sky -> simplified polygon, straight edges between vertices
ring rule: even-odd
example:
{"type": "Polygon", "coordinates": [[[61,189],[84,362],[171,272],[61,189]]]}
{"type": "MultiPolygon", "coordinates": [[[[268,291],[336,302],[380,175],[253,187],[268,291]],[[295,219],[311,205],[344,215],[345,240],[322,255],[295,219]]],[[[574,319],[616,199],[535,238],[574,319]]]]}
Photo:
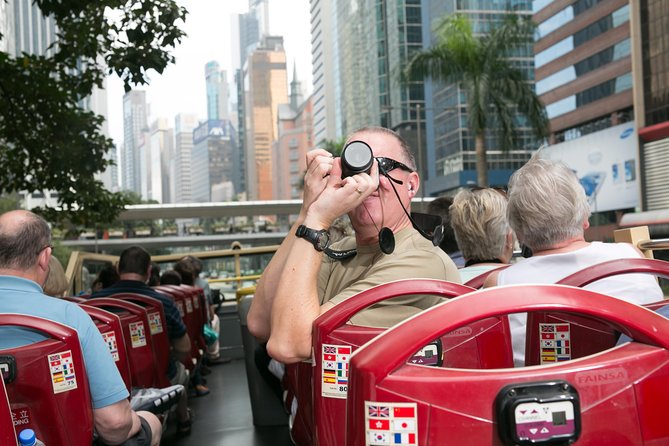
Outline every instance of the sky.
{"type": "MultiPolygon", "coordinates": [[[[169,65],[160,76],[157,72],[149,72],[150,85],[137,88],[146,90],[149,107],[149,124],[158,117],[166,117],[173,126],[175,115],[179,113],[194,113],[201,119],[206,118],[206,92],[204,76],[204,64],[215,59],[226,72],[230,88],[234,88],[231,82],[234,76],[233,55],[238,44],[237,39],[233,40],[231,25],[233,15],[248,12],[248,0],[176,0],[189,11],[185,24],[180,25],[187,35],[172,53],[176,59],[175,64],[169,65]]],[[[288,82],[292,82],[293,63],[296,63],[298,77],[306,94],[310,94],[312,89],[310,19],[309,0],[270,0],[270,32],[274,35],[282,35],[287,58],[288,82]]],[[[108,78],[108,120],[110,135],[120,149],[123,138],[122,109],[123,87],[118,77],[108,78]]]]}

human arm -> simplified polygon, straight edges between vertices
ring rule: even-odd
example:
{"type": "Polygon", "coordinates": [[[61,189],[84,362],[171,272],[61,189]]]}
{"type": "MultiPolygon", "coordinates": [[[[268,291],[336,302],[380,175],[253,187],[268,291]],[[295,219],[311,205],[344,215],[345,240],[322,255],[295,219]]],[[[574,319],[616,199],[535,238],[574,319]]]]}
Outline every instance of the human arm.
{"type": "Polygon", "coordinates": [[[308,209],[326,187],[331,170],[335,160],[330,153],[321,149],[317,149],[307,152],[306,157],[306,170],[304,180],[304,192],[302,206],[297,219],[264,271],[257,285],[247,319],[249,329],[252,334],[259,339],[265,341],[269,339],[271,322],[270,317],[274,293],[284,270],[286,259],[296,240],[295,232],[298,226],[304,223],[308,209]]]}
{"type": "MultiPolygon", "coordinates": [[[[321,307],[318,296],[317,278],[324,253],[317,251],[309,241],[297,238],[294,234],[296,226],[291,231],[292,242],[286,247],[281,260],[282,269],[271,288],[266,283],[261,297],[265,298],[269,318],[265,333],[269,338],[267,347],[270,355],[275,359],[284,363],[292,363],[310,357],[311,343],[311,327],[314,319],[330,306],[321,307]]],[[[336,160],[323,190],[306,210],[302,224],[315,230],[328,229],[335,219],[360,205],[365,198],[376,190],[378,183],[378,169],[374,163],[370,175],[363,173],[342,180],[339,160],[336,160]]]]}
{"type": "Polygon", "coordinates": [[[500,271],[496,270],[493,270],[486,278],[483,284],[482,288],[487,288],[497,286],[498,278],[500,271]]]}
{"type": "Polygon", "coordinates": [[[191,341],[187,332],[181,336],[173,339],[171,343],[173,353],[177,360],[182,361],[187,358],[191,350],[191,341]]]}

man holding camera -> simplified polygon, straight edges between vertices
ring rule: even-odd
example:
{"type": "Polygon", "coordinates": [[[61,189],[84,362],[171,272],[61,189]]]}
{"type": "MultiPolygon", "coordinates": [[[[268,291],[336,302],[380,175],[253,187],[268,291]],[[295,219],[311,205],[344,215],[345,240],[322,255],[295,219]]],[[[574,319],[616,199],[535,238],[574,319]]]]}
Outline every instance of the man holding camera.
{"type": "MultiPolygon", "coordinates": [[[[267,349],[272,358],[284,363],[298,362],[311,356],[312,323],[320,315],[342,301],[373,286],[400,279],[429,278],[460,282],[457,268],[446,254],[415,230],[409,216],[411,200],[417,192],[420,183],[413,156],[405,141],[393,131],[378,126],[359,129],[349,137],[341,160],[320,149],[307,152],[303,202],[298,218],[259,280],[248,318],[248,328],[259,339],[268,340],[267,349]],[[336,218],[348,213],[356,235],[330,246],[328,229],[336,218]],[[365,150],[370,152],[366,160],[365,150]]],[[[408,296],[391,299],[362,312],[351,321],[358,325],[388,327],[420,311],[438,303],[439,299],[431,296],[408,296]]]]}

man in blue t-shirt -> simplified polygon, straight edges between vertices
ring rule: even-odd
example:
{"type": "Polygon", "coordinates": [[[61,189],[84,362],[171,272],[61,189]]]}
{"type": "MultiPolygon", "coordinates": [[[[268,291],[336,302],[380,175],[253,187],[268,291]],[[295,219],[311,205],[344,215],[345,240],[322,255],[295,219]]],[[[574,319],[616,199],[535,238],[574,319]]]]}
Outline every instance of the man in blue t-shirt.
{"type": "MultiPolygon", "coordinates": [[[[46,221],[29,211],[16,210],[0,215],[0,313],[15,313],[42,317],[77,329],[91,393],[95,430],[105,443],[119,445],[147,445],[157,446],[160,442],[163,427],[156,416],[148,412],[135,412],[131,410],[128,399],[128,392],[105,342],[92,320],[80,307],[75,304],[44,295],[41,287],[49,272],[49,260],[52,253],[50,229],[46,221]]],[[[16,327],[0,327],[0,349],[17,347],[44,340],[45,336],[37,332],[16,327]]]]}
{"type": "MultiPolygon", "coordinates": [[[[157,299],[162,303],[166,319],[167,332],[172,349],[169,368],[166,372],[172,384],[180,384],[188,387],[188,376],[183,365],[179,360],[185,359],[190,352],[191,342],[185,325],[176,305],[172,299],[147,285],[147,281],[150,276],[151,260],[149,253],[140,246],[132,246],[127,248],[121,253],[117,267],[120,279],[113,285],[93,293],[89,298],[108,297],[118,293],[136,293],[157,299]]],[[[183,392],[177,405],[177,414],[179,425],[178,430],[180,434],[189,434],[191,422],[187,405],[187,392],[183,392]]]]}

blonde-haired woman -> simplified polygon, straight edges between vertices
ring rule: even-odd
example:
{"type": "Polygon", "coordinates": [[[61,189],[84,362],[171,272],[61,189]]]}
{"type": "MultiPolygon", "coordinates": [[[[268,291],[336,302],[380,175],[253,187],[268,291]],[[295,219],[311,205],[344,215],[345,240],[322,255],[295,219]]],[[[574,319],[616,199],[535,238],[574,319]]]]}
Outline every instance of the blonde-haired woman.
{"type": "Polygon", "coordinates": [[[465,267],[459,270],[463,283],[491,270],[509,263],[513,253],[513,233],[509,225],[507,217],[507,200],[504,192],[490,188],[475,188],[461,190],[454,198],[452,204],[449,209],[450,221],[455,234],[455,238],[465,260],[465,267]]]}

